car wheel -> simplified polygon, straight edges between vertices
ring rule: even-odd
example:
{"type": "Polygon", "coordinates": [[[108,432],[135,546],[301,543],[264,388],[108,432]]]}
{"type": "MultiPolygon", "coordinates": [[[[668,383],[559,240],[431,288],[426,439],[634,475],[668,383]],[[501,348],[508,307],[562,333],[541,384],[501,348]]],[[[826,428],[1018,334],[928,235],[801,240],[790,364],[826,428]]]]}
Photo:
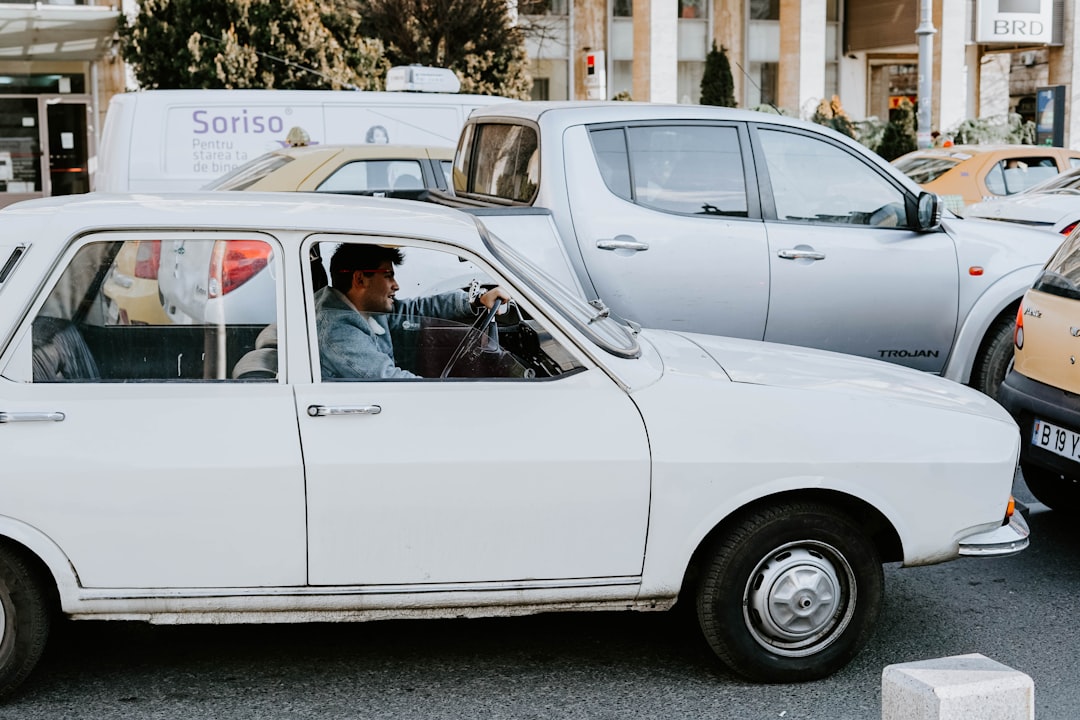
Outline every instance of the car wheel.
{"type": "Polygon", "coordinates": [[[1051,470],[1032,466],[1026,463],[1021,463],[1021,469],[1025,483],[1032,495],[1042,503],[1053,509],[1063,511],[1070,511],[1080,507],[1080,484],[1076,480],[1051,470]]]}
{"type": "Polygon", "coordinates": [[[0,546],[0,697],[6,696],[16,689],[28,676],[40,658],[46,644],[50,628],[50,614],[43,590],[30,568],[19,554],[4,546],[0,546]]]}
{"type": "Polygon", "coordinates": [[[849,662],[868,640],[881,607],[883,588],[883,571],[873,543],[850,518],[827,505],[810,502],[796,502],[766,508],[746,517],[717,543],[705,567],[697,598],[699,624],[714,653],[734,672],[754,681],[781,683],[813,680],[828,676],[849,662]]]}
{"type": "Polygon", "coordinates": [[[1014,308],[999,316],[990,327],[975,362],[972,373],[972,387],[995,399],[999,389],[1007,373],[1009,365],[1014,356],[1013,339],[1016,312],[1014,308]]]}

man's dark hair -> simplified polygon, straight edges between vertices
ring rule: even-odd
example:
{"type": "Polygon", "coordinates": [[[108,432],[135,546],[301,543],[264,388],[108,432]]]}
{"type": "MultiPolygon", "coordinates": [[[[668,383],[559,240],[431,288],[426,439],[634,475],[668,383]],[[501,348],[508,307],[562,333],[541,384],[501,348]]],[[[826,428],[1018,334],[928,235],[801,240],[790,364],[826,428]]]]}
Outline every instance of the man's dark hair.
{"type": "Polygon", "coordinates": [[[339,246],[335,251],[331,259],[330,269],[332,286],[342,292],[348,292],[352,285],[352,273],[359,270],[364,271],[371,271],[377,269],[384,263],[389,262],[396,266],[404,262],[403,252],[398,248],[369,244],[353,244],[347,243],[339,246]]]}

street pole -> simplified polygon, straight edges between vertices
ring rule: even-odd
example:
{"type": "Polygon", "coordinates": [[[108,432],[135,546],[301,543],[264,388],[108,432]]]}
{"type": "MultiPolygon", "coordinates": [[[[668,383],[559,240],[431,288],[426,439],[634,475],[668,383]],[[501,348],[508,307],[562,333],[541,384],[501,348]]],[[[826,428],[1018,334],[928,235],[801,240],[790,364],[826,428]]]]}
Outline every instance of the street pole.
{"type": "Polygon", "coordinates": [[[918,39],[918,100],[917,123],[917,144],[919,148],[929,147],[931,143],[932,102],[933,84],[933,36],[936,32],[932,19],[932,0],[921,0],[920,23],[915,32],[918,39]]]}

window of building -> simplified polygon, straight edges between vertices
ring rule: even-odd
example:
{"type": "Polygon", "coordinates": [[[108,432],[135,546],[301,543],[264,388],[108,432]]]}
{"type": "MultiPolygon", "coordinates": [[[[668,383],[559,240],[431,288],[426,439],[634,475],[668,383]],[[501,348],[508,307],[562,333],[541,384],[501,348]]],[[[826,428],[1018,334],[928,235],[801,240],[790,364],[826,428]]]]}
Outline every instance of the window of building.
{"type": "Polygon", "coordinates": [[[613,17],[632,17],[633,4],[633,0],[614,0],[613,5],[613,17]]]}

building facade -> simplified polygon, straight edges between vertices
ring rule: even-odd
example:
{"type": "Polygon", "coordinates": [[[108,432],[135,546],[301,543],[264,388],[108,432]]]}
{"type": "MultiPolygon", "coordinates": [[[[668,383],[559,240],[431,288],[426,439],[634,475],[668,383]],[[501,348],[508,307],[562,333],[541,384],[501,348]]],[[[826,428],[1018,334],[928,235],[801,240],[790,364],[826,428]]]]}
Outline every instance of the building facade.
{"type": "Polygon", "coordinates": [[[69,0],[53,2],[0,2],[0,206],[28,198],[86,192],[90,189],[96,161],[96,145],[109,96],[124,89],[123,65],[115,55],[115,39],[119,12],[113,5],[69,0]]]}
{"type": "Polygon", "coordinates": [[[620,97],[643,101],[697,103],[706,55],[713,43],[727,50],[740,107],[774,106],[807,118],[821,100],[837,96],[852,119],[883,118],[904,98],[919,100],[919,46],[916,31],[924,20],[931,24],[932,64],[931,125],[946,131],[967,119],[1020,113],[1025,119],[1047,118],[1039,114],[1037,88],[1054,86],[1064,98],[1063,144],[1080,149],[1080,119],[1071,111],[1080,97],[1073,75],[1080,77],[1080,57],[1073,51],[1080,39],[1076,0],[703,0],[518,0],[519,21],[526,32],[534,79],[534,99],[609,99],[620,97]]]}

